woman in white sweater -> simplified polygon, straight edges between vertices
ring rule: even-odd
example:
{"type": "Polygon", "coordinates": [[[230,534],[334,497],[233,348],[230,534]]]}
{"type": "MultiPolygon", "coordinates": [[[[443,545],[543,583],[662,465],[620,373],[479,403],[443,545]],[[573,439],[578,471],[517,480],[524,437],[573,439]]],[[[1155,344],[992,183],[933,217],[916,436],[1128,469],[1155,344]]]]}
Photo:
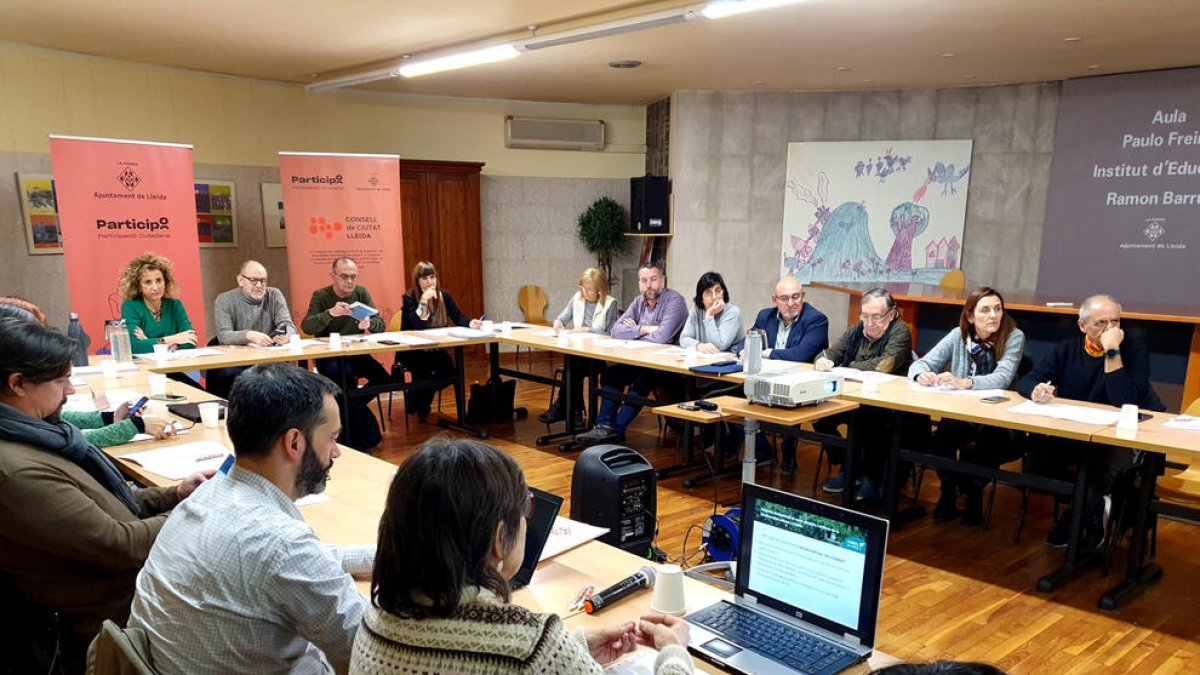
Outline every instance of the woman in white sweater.
{"type": "MultiPolygon", "coordinates": [[[[972,292],[965,301],[958,328],[950,332],[928,353],[909,367],[908,376],[924,386],[962,389],[1007,389],[1014,383],[1022,356],[1025,338],[1012,317],[1005,313],[1003,297],[990,287],[981,287],[972,292]]],[[[958,452],[962,461],[996,468],[1020,456],[1021,450],[1007,430],[947,419],[939,423],[933,439],[935,453],[950,456],[958,452]]],[[[965,495],[963,524],[974,525],[982,522],[982,479],[965,477],[946,469],[938,469],[942,492],[933,516],[936,522],[947,522],[957,516],[957,492],[965,495]]]]}
{"type": "Polygon", "coordinates": [[[723,278],[719,273],[711,271],[703,274],[698,280],[692,308],[680,336],[680,347],[694,349],[698,352],[712,354],[723,352],[740,351],[745,335],[738,306],[729,304],[729,293],[723,278]]]}
{"type": "MultiPolygon", "coordinates": [[[[609,283],[603,271],[597,268],[587,268],[579,278],[579,288],[555,320],[553,326],[555,332],[589,332],[608,335],[620,314],[618,303],[610,293],[609,283]]],[[[549,425],[565,419],[565,398],[561,393],[547,411],[538,416],[539,421],[549,425]]],[[[567,384],[567,392],[574,404],[573,410],[582,412],[582,377],[574,377],[572,382],[567,384]]],[[[588,369],[587,360],[574,357],[573,368],[588,369]]]]}

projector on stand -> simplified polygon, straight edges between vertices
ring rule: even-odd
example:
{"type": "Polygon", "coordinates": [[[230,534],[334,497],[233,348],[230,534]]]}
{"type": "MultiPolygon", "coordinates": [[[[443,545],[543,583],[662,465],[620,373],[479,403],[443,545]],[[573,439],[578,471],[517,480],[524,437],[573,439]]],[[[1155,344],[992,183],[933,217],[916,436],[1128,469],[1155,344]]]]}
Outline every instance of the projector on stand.
{"type": "Polygon", "coordinates": [[[793,371],[763,372],[746,377],[744,384],[744,392],[747,399],[752,402],[776,407],[794,407],[819,403],[840,394],[844,386],[844,379],[839,375],[814,371],[793,371]]]}

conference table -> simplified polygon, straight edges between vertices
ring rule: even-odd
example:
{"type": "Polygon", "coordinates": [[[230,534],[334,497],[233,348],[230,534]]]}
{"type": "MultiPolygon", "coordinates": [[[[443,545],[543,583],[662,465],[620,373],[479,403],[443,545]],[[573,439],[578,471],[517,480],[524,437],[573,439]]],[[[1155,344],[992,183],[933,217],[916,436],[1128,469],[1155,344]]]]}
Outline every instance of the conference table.
{"type": "MultiPolygon", "coordinates": [[[[511,601],[534,611],[559,613],[569,631],[579,626],[599,628],[630,621],[650,613],[651,591],[642,591],[594,615],[568,609],[583,586],[590,583],[601,589],[628,576],[648,561],[604,543],[593,540],[541,562],[530,585],[515,592],[511,601]]],[[[297,507],[322,542],[353,546],[377,541],[378,529],[396,466],[366,454],[343,448],[331,471],[326,489],[320,496],[297,507]]],[[[122,455],[199,440],[218,441],[231,448],[223,420],[217,429],[208,429],[197,423],[187,435],[156,441],[138,442],[104,449],[124,471],[142,485],[166,486],[178,482],[148,471],[136,463],[122,459],[122,455]]],[[[693,578],[684,577],[686,611],[690,613],[728,596],[726,591],[693,578]]],[[[138,370],[107,381],[97,374],[83,378],[98,396],[107,389],[149,390],[146,373],[138,370]]],[[[179,382],[169,381],[167,390],[195,402],[212,399],[207,393],[179,382]]],[[[868,661],[847,671],[856,675],[897,662],[894,658],[877,651],[868,661]]],[[[370,579],[356,579],[357,588],[365,596],[370,597],[370,579]]],[[[713,665],[695,659],[699,672],[722,672],[713,665]]]]}
{"type": "MultiPolygon", "coordinates": [[[[342,346],[337,349],[330,348],[328,338],[316,338],[308,341],[321,343],[296,347],[284,346],[263,349],[251,346],[218,345],[204,348],[219,353],[190,357],[187,350],[173,351],[167,359],[159,360],[150,355],[138,355],[137,364],[156,373],[180,373],[230,367],[247,367],[261,363],[286,362],[384,354],[431,349],[453,349],[456,371],[452,377],[407,383],[393,383],[358,387],[347,379],[349,369],[341,368],[341,388],[353,398],[373,398],[380,394],[409,389],[439,389],[453,385],[456,405],[456,420],[438,420],[438,425],[487,439],[487,431],[468,424],[466,419],[467,407],[465,383],[464,347],[494,344],[496,337],[460,337],[448,334],[445,329],[431,331],[403,331],[376,334],[367,339],[354,335],[342,335],[342,346]],[[396,342],[416,338],[425,344],[405,344],[396,342]],[[378,340],[393,338],[390,345],[378,340]]],[[[342,406],[343,426],[348,428],[350,423],[348,406],[342,406]]]]}
{"type": "MultiPolygon", "coordinates": [[[[891,293],[899,308],[901,316],[913,330],[913,340],[915,345],[919,314],[922,305],[937,305],[961,307],[970,289],[946,289],[939,286],[915,283],[834,283],[812,282],[807,286],[846,294],[850,296],[847,320],[848,328],[859,322],[859,301],[863,294],[874,288],[883,287],[891,293]]],[[[1121,315],[1123,319],[1190,325],[1192,332],[1182,396],[1183,408],[1200,397],[1200,313],[1193,307],[1144,303],[1123,303],[1121,315]]],[[[1028,294],[1005,294],[1005,308],[1011,311],[1072,316],[1078,316],[1079,307],[1058,297],[1045,297],[1028,294]]]]}

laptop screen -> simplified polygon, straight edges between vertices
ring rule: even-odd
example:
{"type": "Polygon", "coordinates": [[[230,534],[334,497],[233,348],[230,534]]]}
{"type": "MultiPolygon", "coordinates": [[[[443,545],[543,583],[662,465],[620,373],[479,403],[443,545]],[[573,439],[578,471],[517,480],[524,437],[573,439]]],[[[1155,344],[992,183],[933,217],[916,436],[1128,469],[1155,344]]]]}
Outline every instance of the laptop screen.
{"type": "Polygon", "coordinates": [[[563,498],[535,488],[531,488],[534,499],[533,513],[527,521],[526,526],[525,553],[521,568],[510,581],[510,587],[514,589],[526,586],[531,580],[562,504],[563,498]]]}
{"type": "Polygon", "coordinates": [[[838,634],[855,635],[864,645],[873,646],[888,525],[886,520],[761,486],[746,484],[744,488],[741,528],[742,534],[736,589],[738,595],[752,598],[757,602],[789,615],[797,617],[838,634]]]}

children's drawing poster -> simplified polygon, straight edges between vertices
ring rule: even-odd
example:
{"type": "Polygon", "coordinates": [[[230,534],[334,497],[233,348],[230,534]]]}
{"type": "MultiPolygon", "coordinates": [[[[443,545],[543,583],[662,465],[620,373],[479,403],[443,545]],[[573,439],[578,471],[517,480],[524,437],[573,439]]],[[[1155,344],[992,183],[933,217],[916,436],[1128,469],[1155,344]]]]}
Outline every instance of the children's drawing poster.
{"type": "Polygon", "coordinates": [[[803,282],[814,281],[851,282],[911,282],[935,284],[950,270],[960,266],[973,141],[968,139],[927,141],[789,142],[783,225],[781,272],[794,275],[803,282]]]}

